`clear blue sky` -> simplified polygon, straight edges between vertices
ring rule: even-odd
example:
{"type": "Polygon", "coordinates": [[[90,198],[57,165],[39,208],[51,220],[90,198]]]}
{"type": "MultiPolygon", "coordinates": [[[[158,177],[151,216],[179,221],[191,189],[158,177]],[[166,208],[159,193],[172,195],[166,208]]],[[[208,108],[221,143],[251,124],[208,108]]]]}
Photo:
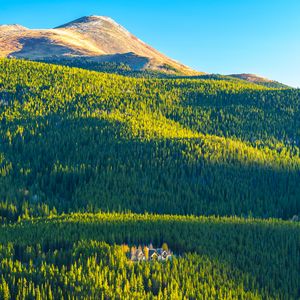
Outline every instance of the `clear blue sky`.
{"type": "Polygon", "coordinates": [[[0,0],[0,24],[18,23],[30,28],[51,28],[85,15],[103,15],[110,16],[134,34],[167,55],[201,71],[224,74],[248,72],[257,74],[289,84],[296,87],[300,87],[300,0],[175,0],[171,1],[157,0],[65,0],[0,0]]]}

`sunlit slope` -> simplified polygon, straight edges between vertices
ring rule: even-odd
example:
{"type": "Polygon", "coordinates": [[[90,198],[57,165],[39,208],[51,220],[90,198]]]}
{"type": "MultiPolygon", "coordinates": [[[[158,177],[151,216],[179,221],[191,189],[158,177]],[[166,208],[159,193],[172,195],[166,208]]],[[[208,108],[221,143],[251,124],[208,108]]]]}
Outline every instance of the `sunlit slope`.
{"type": "Polygon", "coordinates": [[[85,59],[91,62],[99,63],[104,62],[126,63],[134,70],[160,70],[167,73],[179,73],[187,75],[195,75],[200,73],[164,55],[152,47],[143,42],[109,17],[99,16],[86,16],[65,24],[53,29],[31,29],[18,25],[6,25],[0,26],[0,56],[22,58],[34,60],[63,59],[68,59],[72,61],[75,58],[85,59]]]}
{"type": "Polygon", "coordinates": [[[55,298],[65,295],[75,295],[81,297],[101,298],[102,294],[112,298],[117,295],[128,295],[128,299],[134,299],[138,297],[156,299],[176,299],[185,297],[199,299],[214,299],[218,297],[224,299],[296,299],[299,295],[299,258],[300,229],[299,224],[274,220],[263,220],[232,218],[194,217],[142,214],[100,213],[96,214],[76,214],[51,217],[33,220],[25,220],[14,225],[0,227],[0,264],[2,272],[2,281],[14,296],[19,293],[30,294],[38,291],[49,300],[49,289],[55,298]],[[112,244],[140,245],[152,242],[155,247],[166,242],[175,255],[171,263],[147,263],[133,264],[125,255],[126,247],[109,246],[102,241],[112,244]],[[18,284],[13,283],[18,277],[18,284]]]}
{"type": "Polygon", "coordinates": [[[0,194],[5,218],[15,220],[26,211],[33,215],[50,210],[42,205],[62,211],[85,209],[119,210],[130,209],[137,212],[150,211],[160,213],[203,214],[271,216],[290,218],[299,213],[299,166],[299,91],[270,89],[255,84],[224,80],[158,79],[131,78],[51,65],[13,60],[1,60],[0,64],[1,176],[0,194]]]}

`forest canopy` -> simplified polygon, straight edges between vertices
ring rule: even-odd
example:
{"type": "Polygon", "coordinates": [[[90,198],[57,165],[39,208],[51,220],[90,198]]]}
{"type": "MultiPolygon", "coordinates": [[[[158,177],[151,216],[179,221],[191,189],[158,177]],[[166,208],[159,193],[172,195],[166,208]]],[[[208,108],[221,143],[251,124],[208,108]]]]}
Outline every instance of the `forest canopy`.
{"type": "Polygon", "coordinates": [[[0,59],[0,224],[0,299],[245,299],[296,299],[300,297],[300,229],[299,224],[300,196],[300,91],[296,89],[270,87],[219,76],[204,76],[200,78],[163,77],[158,74],[127,74],[126,66],[121,67],[122,75],[104,73],[77,68],[11,59],[0,59]],[[149,243],[159,246],[166,242],[175,254],[171,261],[135,263],[127,258],[126,248],[149,243]]]}

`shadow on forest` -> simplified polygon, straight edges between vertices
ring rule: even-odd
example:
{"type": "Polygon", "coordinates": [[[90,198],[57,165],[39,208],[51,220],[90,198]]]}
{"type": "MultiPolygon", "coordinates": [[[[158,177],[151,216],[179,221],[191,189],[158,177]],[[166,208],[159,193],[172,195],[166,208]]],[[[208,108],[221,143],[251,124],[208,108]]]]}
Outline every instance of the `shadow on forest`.
{"type": "MultiPolygon", "coordinates": [[[[300,172],[284,169],[277,169],[255,163],[251,164],[238,161],[212,162],[200,158],[193,161],[183,155],[184,146],[180,139],[172,139],[145,141],[124,137],[122,124],[92,118],[66,119],[56,116],[48,116],[47,121],[43,120],[34,135],[25,132],[24,140],[16,137],[12,144],[2,143],[0,150],[12,164],[14,171],[5,182],[10,188],[3,187],[0,191],[1,199],[20,198],[20,190],[28,190],[27,196],[23,198],[31,202],[40,201],[56,207],[60,211],[71,211],[84,210],[88,207],[93,210],[116,211],[130,210],[139,213],[147,212],[179,214],[212,215],[251,215],[259,217],[271,217],[290,218],[300,211],[298,197],[300,190],[298,183],[300,179],[300,172]],[[28,171],[26,175],[19,172],[20,168],[28,171]],[[7,191],[17,190],[15,197],[7,191]]],[[[34,127],[37,120],[32,120],[32,125],[27,119],[26,128],[34,127]]]]}
{"type": "MultiPolygon", "coordinates": [[[[232,161],[227,163],[211,162],[204,160],[191,160],[181,153],[184,146],[180,139],[172,139],[143,141],[126,137],[121,123],[91,118],[67,119],[54,115],[40,120],[26,120],[25,127],[37,130],[33,135],[26,129],[23,135],[24,140],[19,136],[14,138],[11,145],[7,142],[1,143],[0,150],[13,165],[13,172],[6,177],[1,177],[1,199],[10,199],[15,191],[14,199],[18,199],[20,190],[26,189],[29,193],[23,199],[34,204],[43,203],[56,207],[59,212],[92,210],[147,212],[175,214],[218,215],[252,215],[264,217],[269,216],[288,217],[300,211],[297,199],[299,172],[282,169],[281,171],[257,164],[249,165],[232,161]],[[30,171],[26,174],[20,172],[21,168],[30,171]]],[[[79,214],[77,220],[67,219],[56,222],[56,217],[46,222],[40,219],[37,223],[25,222],[20,226],[0,228],[0,242],[7,240],[29,244],[42,243],[44,252],[70,247],[71,243],[83,239],[102,240],[112,244],[140,244],[152,242],[155,246],[167,242],[175,253],[196,252],[240,272],[256,283],[260,290],[272,288],[275,281],[276,291],[282,292],[284,282],[293,282],[293,273],[290,268],[296,264],[292,260],[298,259],[288,253],[293,237],[286,235],[284,226],[272,226],[247,223],[214,221],[192,222],[169,220],[136,220],[122,221],[114,220],[102,221],[85,218],[81,219],[79,214]],[[281,245],[283,236],[285,247],[279,247],[281,252],[274,257],[274,245],[281,245]],[[278,266],[288,266],[283,273],[278,266]]],[[[11,131],[19,124],[8,124],[11,131]]]]}

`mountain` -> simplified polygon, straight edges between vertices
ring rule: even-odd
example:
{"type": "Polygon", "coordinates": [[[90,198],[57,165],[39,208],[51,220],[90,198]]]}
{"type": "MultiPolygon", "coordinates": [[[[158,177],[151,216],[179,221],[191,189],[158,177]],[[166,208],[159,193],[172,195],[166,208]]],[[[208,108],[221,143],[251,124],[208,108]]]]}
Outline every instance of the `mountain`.
{"type": "Polygon", "coordinates": [[[228,75],[228,76],[236,78],[250,82],[261,85],[266,86],[272,88],[290,88],[290,87],[282,83],[272,80],[260,76],[253,74],[249,74],[244,73],[240,74],[234,74],[228,75]]]}
{"type": "Polygon", "coordinates": [[[154,70],[163,71],[169,73],[178,73],[186,75],[195,75],[200,73],[176,61],[169,58],[139,39],[109,17],[99,16],[86,16],[52,29],[29,29],[19,25],[4,25],[0,26],[0,56],[5,57],[9,57],[24,58],[32,60],[43,60],[83,58],[86,60],[97,63],[106,62],[126,63],[132,70],[154,70]]]}

